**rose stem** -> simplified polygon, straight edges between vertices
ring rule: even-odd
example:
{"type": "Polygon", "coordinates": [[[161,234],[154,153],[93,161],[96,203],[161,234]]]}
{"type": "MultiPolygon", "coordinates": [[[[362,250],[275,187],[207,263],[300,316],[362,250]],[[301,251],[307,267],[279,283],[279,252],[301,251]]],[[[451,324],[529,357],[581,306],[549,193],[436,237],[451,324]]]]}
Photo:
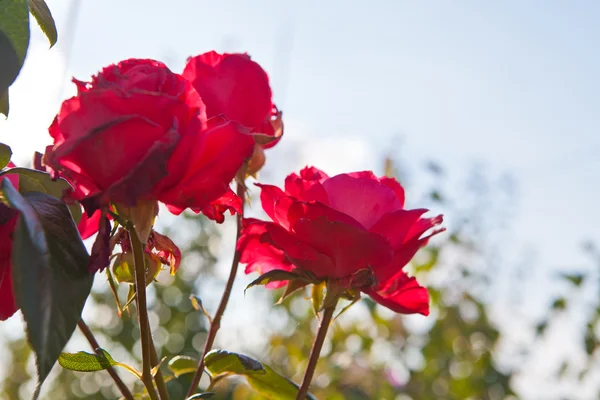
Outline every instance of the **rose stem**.
{"type": "Polygon", "coordinates": [[[320,354],[333,314],[335,310],[335,304],[332,306],[324,309],[317,334],[313,343],[309,360],[302,383],[298,392],[296,399],[299,400],[305,400],[307,394],[309,389],[320,354]]]}
{"type": "MultiPolygon", "coordinates": [[[[231,294],[233,284],[235,280],[240,260],[241,253],[236,248],[232,262],[230,273],[221,299],[216,312],[213,318],[202,355],[199,361],[198,366],[187,394],[187,398],[191,396],[195,393],[200,381],[204,368],[204,357],[212,348],[215,338],[220,327],[221,318],[224,313],[231,294]]],[[[237,182],[236,193],[242,200],[242,213],[238,213],[236,217],[237,228],[236,239],[236,247],[241,233],[243,213],[245,202],[245,186],[243,181],[237,182]]],[[[242,177],[245,175],[245,168],[239,172],[242,177]]]]}
{"type": "MultiPolygon", "coordinates": [[[[121,393],[126,400],[134,400],[133,395],[121,379],[116,371],[112,366],[108,366],[106,369],[109,374],[114,381],[118,388],[121,393]]],[[[97,354],[101,355],[98,350],[100,346],[90,329],[84,321],[81,318],[78,323],[78,326],[80,330],[84,335],[88,341],[92,348],[97,354]]]]}
{"type": "Polygon", "coordinates": [[[128,228],[132,250],[134,255],[135,279],[136,299],[136,303],[142,351],[142,380],[152,400],[158,400],[153,384],[153,378],[151,372],[151,356],[150,334],[147,305],[146,300],[146,293],[144,249],[135,229],[130,223],[127,228],[128,228]]]}

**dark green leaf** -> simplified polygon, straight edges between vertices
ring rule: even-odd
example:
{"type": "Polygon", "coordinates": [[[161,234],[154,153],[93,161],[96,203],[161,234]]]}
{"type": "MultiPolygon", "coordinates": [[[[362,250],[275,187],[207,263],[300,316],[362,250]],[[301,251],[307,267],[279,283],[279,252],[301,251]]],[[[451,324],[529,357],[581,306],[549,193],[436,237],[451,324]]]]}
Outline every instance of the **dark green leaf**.
{"type": "Polygon", "coordinates": [[[41,29],[47,37],[50,43],[50,47],[53,47],[57,41],[58,37],[58,33],[56,28],[55,23],[49,8],[44,0],[29,0],[29,8],[31,13],[35,18],[40,26],[41,29]]]}
{"type": "Polygon", "coordinates": [[[87,372],[104,370],[112,366],[118,365],[118,363],[111,357],[109,353],[102,349],[97,350],[102,354],[93,354],[81,351],[76,353],[61,353],[58,358],[59,364],[65,369],[83,372],[87,372]]]}
{"type": "Polygon", "coordinates": [[[205,392],[203,393],[198,393],[191,396],[186,399],[186,400],[190,400],[199,399],[210,398],[217,394],[213,392],[205,392]]]}
{"type": "Polygon", "coordinates": [[[177,377],[178,377],[184,374],[191,373],[195,372],[197,368],[198,364],[197,360],[191,357],[185,356],[175,356],[169,361],[168,366],[169,370],[177,377]]]}
{"type": "Polygon", "coordinates": [[[7,166],[10,161],[12,155],[12,151],[10,147],[6,144],[0,143],[0,169],[2,169],[7,166]]]}
{"type": "Polygon", "coordinates": [[[243,375],[262,374],[266,373],[261,363],[247,356],[222,350],[214,350],[205,355],[205,367],[213,377],[223,374],[238,374],[243,375]]]}
{"type": "Polygon", "coordinates": [[[280,304],[289,296],[299,290],[307,286],[310,283],[303,280],[294,279],[289,281],[284,291],[284,292],[278,302],[278,304],[280,304]]]}
{"type": "Polygon", "coordinates": [[[264,274],[263,274],[253,281],[247,286],[245,290],[251,287],[259,285],[265,285],[271,282],[285,281],[294,280],[299,280],[303,281],[307,283],[313,283],[315,280],[311,277],[307,275],[303,275],[295,272],[291,272],[282,270],[272,270],[264,274]]]}
{"type": "Polygon", "coordinates": [[[9,111],[9,95],[8,90],[7,88],[4,92],[0,92],[0,114],[2,114],[6,117],[8,117],[9,111]]]}
{"type": "Polygon", "coordinates": [[[43,193],[26,193],[22,195],[13,187],[8,179],[4,179],[2,183],[3,194],[11,206],[19,210],[21,214],[13,236],[12,268],[14,289],[17,302],[21,309],[27,326],[27,337],[36,355],[36,362],[38,373],[38,384],[33,397],[37,398],[41,386],[73,332],[80,318],[81,312],[92,287],[94,275],[88,272],[88,254],[67,207],[60,200],[43,193]]]}
{"type": "MultiPolygon", "coordinates": [[[[53,180],[50,174],[40,171],[19,167],[10,169],[10,174],[17,174],[20,176],[19,183],[19,190],[22,194],[30,192],[39,192],[48,194],[56,198],[61,199],[65,190],[72,188],[67,181],[61,178],[53,180]]],[[[79,204],[76,203],[68,206],[73,218],[76,223],[80,221],[82,214],[81,208],[79,204]]]]}
{"type": "Polygon", "coordinates": [[[24,61],[29,42],[29,21],[28,0],[2,0],[0,4],[0,112],[8,117],[8,89],[17,77],[24,61]]]}

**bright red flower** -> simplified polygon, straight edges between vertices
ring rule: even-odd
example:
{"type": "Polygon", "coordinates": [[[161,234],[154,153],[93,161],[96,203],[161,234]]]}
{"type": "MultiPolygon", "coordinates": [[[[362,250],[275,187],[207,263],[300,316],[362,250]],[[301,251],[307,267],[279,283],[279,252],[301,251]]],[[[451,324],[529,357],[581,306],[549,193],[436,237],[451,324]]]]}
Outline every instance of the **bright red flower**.
{"type": "Polygon", "coordinates": [[[240,211],[241,199],[233,199],[229,191],[229,184],[242,164],[252,155],[254,141],[246,129],[236,122],[220,118],[206,119],[205,105],[199,95],[189,82],[180,75],[173,73],[162,63],[151,60],[130,59],[105,68],[88,83],[75,81],[79,94],[64,102],[49,131],[55,143],[47,147],[44,162],[48,167],[68,180],[75,187],[71,197],[82,202],[90,214],[99,207],[115,202],[134,207],[139,200],[157,200],[165,203],[171,212],[179,214],[186,208],[204,212],[212,218],[222,222],[224,210],[240,211]]]}
{"type": "Polygon", "coordinates": [[[206,113],[209,118],[223,114],[227,119],[237,121],[249,129],[255,136],[257,147],[249,167],[251,174],[259,170],[264,162],[263,149],[273,147],[279,140],[283,132],[283,124],[281,120],[281,114],[272,101],[272,93],[269,83],[268,75],[259,64],[251,60],[250,56],[246,54],[221,54],[211,51],[189,59],[182,75],[189,80],[202,98],[206,106],[206,113]]]}
{"type": "Polygon", "coordinates": [[[277,269],[289,271],[299,269],[311,272],[319,279],[325,280],[334,279],[349,288],[359,289],[370,296],[377,302],[397,312],[429,314],[429,297],[426,289],[418,284],[415,278],[408,277],[403,269],[421,247],[425,246],[430,237],[444,230],[440,228],[423,237],[428,230],[442,223],[442,215],[431,218],[422,218],[427,209],[404,210],[404,190],[395,179],[385,177],[379,178],[369,171],[344,174],[330,177],[318,169],[311,167],[287,176],[284,190],[272,185],[260,185],[262,207],[273,222],[245,218],[242,235],[238,243],[238,248],[241,252],[241,262],[246,264],[246,273],[256,272],[263,273],[277,269]]]}
{"type": "MultiPolygon", "coordinates": [[[[13,290],[11,261],[12,249],[12,235],[15,228],[18,216],[18,211],[9,207],[0,201],[0,320],[5,320],[12,316],[18,309],[14,296],[13,290]]],[[[18,187],[18,176],[14,175],[7,176],[5,175],[0,178],[0,185],[5,177],[7,177],[15,187],[18,187]]],[[[8,166],[12,167],[15,166],[11,164],[8,166]]]]}

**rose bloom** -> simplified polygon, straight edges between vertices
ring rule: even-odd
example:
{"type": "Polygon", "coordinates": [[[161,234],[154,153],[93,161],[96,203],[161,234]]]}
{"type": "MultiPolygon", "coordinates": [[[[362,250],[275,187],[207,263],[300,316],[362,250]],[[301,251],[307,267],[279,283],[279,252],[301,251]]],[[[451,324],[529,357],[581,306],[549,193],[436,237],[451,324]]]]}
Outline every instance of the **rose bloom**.
{"type": "Polygon", "coordinates": [[[279,140],[283,132],[283,125],[281,121],[281,114],[272,101],[272,93],[269,83],[268,75],[259,64],[251,60],[250,55],[237,53],[231,54],[220,54],[213,51],[189,58],[182,75],[190,81],[202,98],[206,106],[206,113],[209,118],[223,114],[228,119],[237,121],[255,133],[255,139],[257,143],[250,165],[250,174],[257,172],[265,162],[264,149],[274,146],[279,140]]]}
{"type": "Polygon", "coordinates": [[[308,271],[321,280],[335,280],[345,287],[359,290],[380,304],[400,313],[429,313],[429,298],[427,290],[419,285],[415,278],[407,275],[403,269],[421,247],[426,245],[430,237],[444,230],[440,228],[424,236],[427,231],[442,223],[442,215],[431,218],[422,218],[427,209],[404,210],[404,189],[395,179],[384,177],[378,178],[370,171],[347,173],[331,177],[311,166],[286,177],[284,190],[272,185],[260,185],[262,207],[273,222],[269,222],[256,219],[245,219],[242,234],[238,243],[238,249],[241,253],[241,262],[247,264],[245,273],[258,272],[262,274],[275,269],[288,271],[301,270],[308,271]]]}
{"type": "Polygon", "coordinates": [[[164,64],[154,60],[130,59],[105,68],[88,83],[73,80],[79,89],[77,95],[65,101],[49,130],[54,143],[47,147],[43,161],[48,169],[68,180],[74,188],[71,198],[82,202],[90,218],[96,209],[112,204],[134,207],[141,201],[159,201],[164,203],[171,212],[178,214],[188,207],[221,222],[225,211],[240,212],[241,200],[229,189],[229,184],[243,164],[253,153],[254,141],[248,130],[238,123],[221,117],[207,119],[205,103],[187,79],[170,71],[164,64]]]}
{"type": "MultiPolygon", "coordinates": [[[[0,320],[5,320],[12,316],[18,309],[14,296],[13,290],[11,261],[12,251],[12,237],[16,224],[18,215],[18,211],[11,208],[2,202],[0,202],[0,320]]],[[[3,179],[10,179],[13,186],[18,187],[18,176],[14,175],[0,177],[0,185],[3,179]]],[[[11,162],[8,166],[14,167],[11,162]]]]}

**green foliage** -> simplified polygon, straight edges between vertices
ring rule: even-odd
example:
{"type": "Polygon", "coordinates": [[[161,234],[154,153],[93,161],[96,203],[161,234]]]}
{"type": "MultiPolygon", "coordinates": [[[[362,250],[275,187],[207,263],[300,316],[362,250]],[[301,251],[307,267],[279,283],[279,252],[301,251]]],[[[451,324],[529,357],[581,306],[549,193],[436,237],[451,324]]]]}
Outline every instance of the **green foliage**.
{"type": "MultiPolygon", "coordinates": [[[[280,400],[295,400],[298,393],[299,387],[294,383],[288,379],[277,373],[273,369],[262,363],[247,356],[222,350],[214,350],[205,356],[205,362],[206,368],[214,379],[224,375],[232,374],[245,376],[250,386],[267,399],[280,400]]],[[[306,398],[314,400],[313,396],[309,394],[306,398]]]]}
{"type": "Polygon", "coordinates": [[[12,151],[10,147],[5,144],[1,143],[0,144],[0,169],[2,169],[6,167],[10,161],[12,156],[12,151]]]}
{"type": "Polygon", "coordinates": [[[171,359],[168,364],[169,370],[174,374],[175,378],[188,373],[193,373],[196,371],[198,364],[198,360],[192,357],[184,356],[176,356],[171,359]]]}
{"type": "Polygon", "coordinates": [[[55,23],[49,8],[44,0],[29,0],[29,8],[31,13],[35,18],[39,25],[41,29],[47,37],[50,43],[50,47],[52,47],[56,44],[58,37],[58,33],[56,28],[55,23]]]}
{"type": "Polygon", "coordinates": [[[28,0],[2,0],[0,3],[0,60],[3,60],[0,64],[0,112],[8,117],[8,89],[17,77],[20,70],[23,64],[29,42],[29,23],[28,0]]]}
{"type": "Polygon", "coordinates": [[[30,35],[29,24],[29,10],[36,19],[42,30],[49,39],[51,48],[56,42],[58,35],[54,20],[48,7],[44,0],[1,0],[0,5],[0,60],[3,60],[0,64],[0,113],[8,117],[9,109],[9,101],[8,88],[16,79],[23,65],[28,48],[30,35]]]}
{"type": "Polygon", "coordinates": [[[206,392],[202,393],[198,393],[187,398],[186,400],[202,399],[206,398],[210,398],[214,396],[216,394],[213,392],[206,392]]]}
{"type": "Polygon", "coordinates": [[[12,264],[15,295],[24,317],[27,327],[27,337],[35,353],[38,376],[38,384],[34,398],[38,395],[42,384],[74,330],[80,318],[81,312],[91,289],[94,276],[87,271],[89,257],[68,209],[60,200],[43,193],[29,192],[22,195],[13,188],[9,180],[5,179],[2,187],[4,195],[12,206],[20,211],[21,215],[13,236],[12,264]]]}
{"type": "Polygon", "coordinates": [[[304,284],[315,283],[319,282],[312,276],[307,272],[306,273],[292,272],[281,270],[271,270],[261,275],[257,278],[247,285],[246,290],[251,287],[259,285],[265,285],[269,283],[275,282],[288,281],[299,281],[304,284]]]}
{"type": "Polygon", "coordinates": [[[213,350],[205,356],[205,366],[213,378],[223,375],[234,374],[244,375],[261,374],[266,374],[265,369],[261,363],[245,355],[229,352],[225,350],[213,350]]]}
{"type": "Polygon", "coordinates": [[[98,349],[99,354],[93,354],[82,351],[75,353],[61,353],[57,360],[63,368],[75,371],[86,372],[101,371],[113,366],[117,366],[119,365],[105,349],[98,349]]]}
{"type": "MultiPolygon", "coordinates": [[[[6,173],[19,175],[19,191],[23,194],[33,192],[44,193],[59,199],[62,198],[65,191],[71,189],[71,187],[67,181],[61,178],[55,180],[47,173],[26,168],[17,167],[3,172],[6,173]]],[[[80,221],[82,215],[81,206],[77,203],[68,205],[68,208],[74,221],[77,223],[80,221]]]]}

